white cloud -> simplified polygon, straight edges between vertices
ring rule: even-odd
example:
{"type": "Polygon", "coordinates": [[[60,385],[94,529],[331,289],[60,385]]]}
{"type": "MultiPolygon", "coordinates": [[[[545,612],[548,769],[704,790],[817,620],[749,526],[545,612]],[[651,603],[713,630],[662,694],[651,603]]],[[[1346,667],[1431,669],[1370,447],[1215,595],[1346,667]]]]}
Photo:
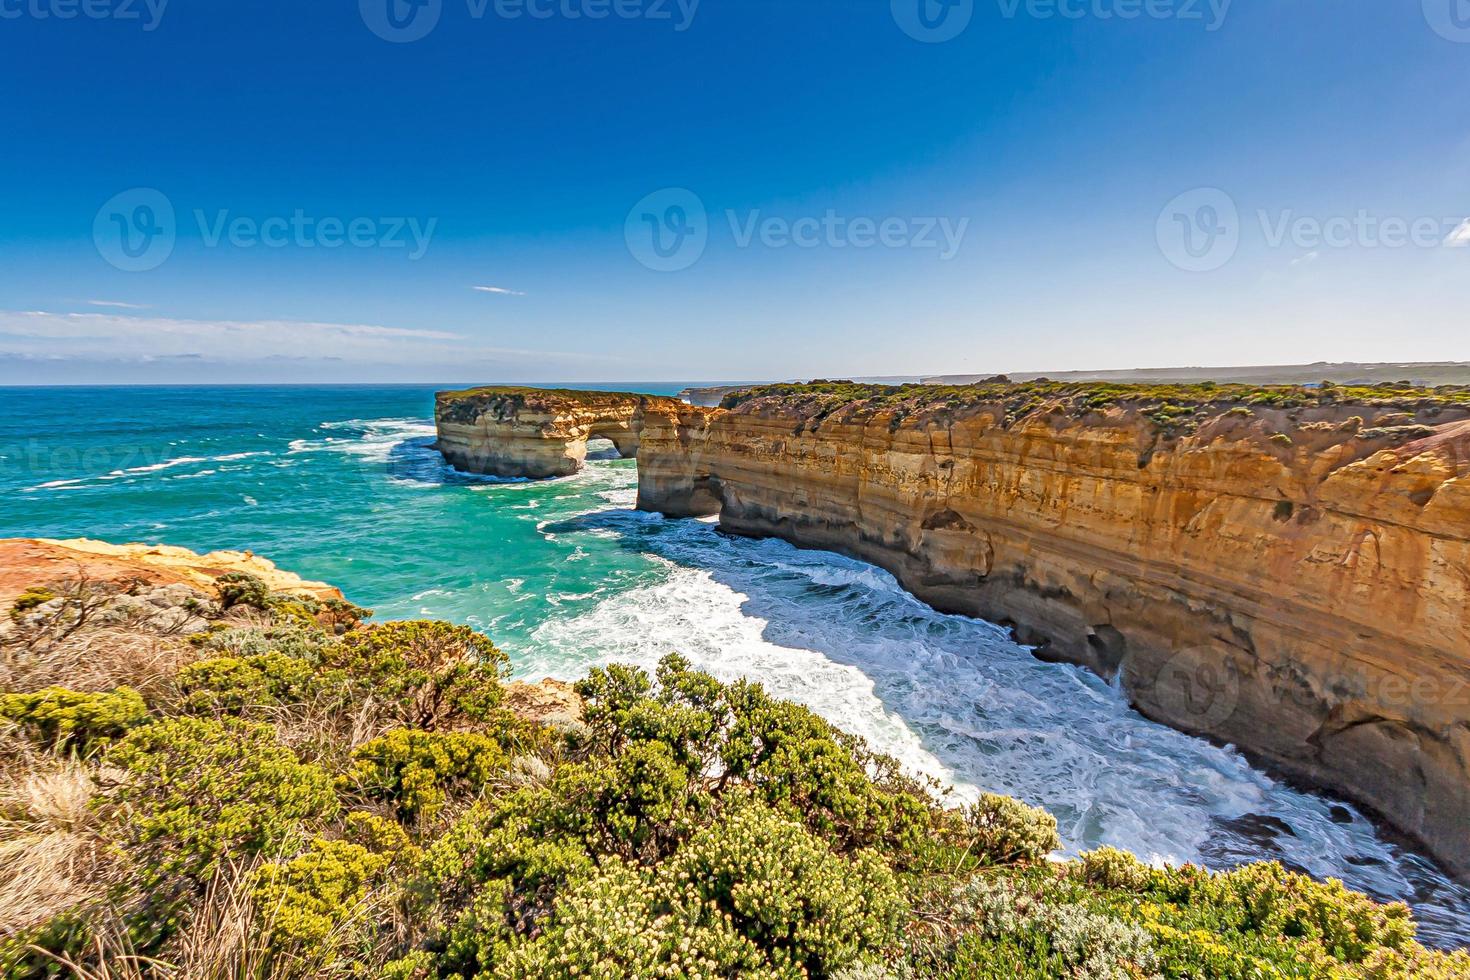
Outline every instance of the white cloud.
{"type": "Polygon", "coordinates": [[[1297,258],[1292,260],[1291,265],[1296,266],[1313,263],[1320,257],[1320,253],[1316,251],[1311,251],[1297,258]]]}
{"type": "Polygon", "coordinates": [[[1447,247],[1470,247],[1470,218],[1466,218],[1446,239],[1443,244],[1447,247]]]}
{"type": "Polygon", "coordinates": [[[517,296],[525,296],[526,293],[501,287],[478,285],[471,288],[477,291],[498,295],[517,296]]]}
{"type": "Polygon", "coordinates": [[[394,365],[406,367],[544,360],[605,360],[595,355],[481,346],[474,338],[454,332],[375,325],[279,320],[242,321],[184,319],[111,313],[0,312],[0,355],[49,359],[132,362],[195,358],[221,363],[257,362],[268,358],[394,365]]]}
{"type": "Polygon", "coordinates": [[[140,305],[117,301],[95,300],[88,300],[87,305],[99,307],[134,310],[143,310],[150,308],[145,305],[140,305]]]}

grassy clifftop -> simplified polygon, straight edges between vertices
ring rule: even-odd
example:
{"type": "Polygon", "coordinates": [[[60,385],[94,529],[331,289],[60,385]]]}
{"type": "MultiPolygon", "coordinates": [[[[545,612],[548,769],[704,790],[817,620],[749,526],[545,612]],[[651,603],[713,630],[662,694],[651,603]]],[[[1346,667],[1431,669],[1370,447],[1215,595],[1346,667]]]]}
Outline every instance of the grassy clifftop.
{"type": "Polygon", "coordinates": [[[515,386],[488,386],[436,393],[436,414],[442,420],[457,422],[470,422],[489,411],[505,418],[521,410],[552,413],[569,409],[614,409],[657,401],[677,402],[677,400],[628,392],[612,392],[571,389],[550,389],[515,386]]]}
{"type": "Polygon", "coordinates": [[[720,406],[736,412],[793,414],[804,419],[862,421],[886,413],[897,423],[904,421],[949,420],[991,411],[1009,426],[1038,413],[1081,419],[1120,408],[1174,432],[1193,432],[1210,420],[1232,414],[1248,416],[1256,412],[1297,413],[1303,418],[1343,419],[1357,415],[1369,430],[1391,423],[1407,427],[1470,418],[1470,386],[1444,386],[1430,389],[1407,386],[1259,386],[1210,383],[1158,385],[1038,381],[1014,383],[1002,378],[969,385],[953,386],[914,384],[895,386],[836,381],[769,385],[740,390],[725,397],[720,406]]]}
{"type": "Polygon", "coordinates": [[[366,611],[342,602],[276,593],[248,574],[228,573],[207,593],[172,584],[143,592],[75,580],[39,581],[9,609],[0,668],[0,976],[511,978],[559,977],[950,978],[1125,980],[1132,978],[1339,978],[1351,980],[1470,977],[1470,956],[1432,953],[1415,944],[1409,911],[1263,864],[1215,875],[1197,868],[1152,869],[1115,850],[1056,863],[1056,823],[1048,814],[998,796],[961,808],[814,714],[744,681],[726,685],[671,655],[654,675],[618,665],[592,671],[556,718],[526,712],[503,684],[506,659],[485,636],[441,622],[365,624],[366,611]]]}

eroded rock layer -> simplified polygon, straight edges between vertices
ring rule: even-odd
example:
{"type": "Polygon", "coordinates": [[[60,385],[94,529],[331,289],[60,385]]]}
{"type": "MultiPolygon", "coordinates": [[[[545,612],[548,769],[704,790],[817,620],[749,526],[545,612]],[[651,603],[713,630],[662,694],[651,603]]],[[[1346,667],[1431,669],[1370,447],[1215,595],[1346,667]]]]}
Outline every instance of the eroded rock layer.
{"type": "Polygon", "coordinates": [[[637,396],[491,391],[440,396],[440,444],[456,467],[512,475],[555,475],[576,470],[591,435],[623,433],[619,448],[639,458],[639,508],[677,516],[718,515],[725,530],[843,552],[881,565],[919,597],[939,608],[1010,625],[1041,657],[1084,665],[1119,683],[1142,712],[1169,725],[1223,740],[1370,807],[1421,841],[1462,876],[1470,872],[1470,391],[1023,384],[997,382],[964,387],[774,386],[730,395],[721,409],[637,396]]]}
{"type": "Polygon", "coordinates": [[[887,568],[912,592],[939,608],[1008,624],[1043,657],[1082,664],[1120,682],[1141,711],[1162,722],[1229,742],[1371,807],[1427,845],[1462,875],[1470,872],[1470,416],[1464,392],[1415,393],[1128,389],[1094,385],[993,385],[959,389],[780,389],[727,399],[733,410],[685,406],[647,413],[642,428],[639,507],[674,515],[719,514],[724,529],[848,553],[887,568]]]}
{"type": "Polygon", "coordinates": [[[436,404],[438,447],[452,466],[464,472],[509,477],[545,478],[570,475],[582,468],[590,439],[609,438],[624,458],[637,454],[642,415],[647,407],[666,403],[665,408],[680,405],[677,400],[636,394],[517,388],[479,388],[438,394],[436,404]]]}

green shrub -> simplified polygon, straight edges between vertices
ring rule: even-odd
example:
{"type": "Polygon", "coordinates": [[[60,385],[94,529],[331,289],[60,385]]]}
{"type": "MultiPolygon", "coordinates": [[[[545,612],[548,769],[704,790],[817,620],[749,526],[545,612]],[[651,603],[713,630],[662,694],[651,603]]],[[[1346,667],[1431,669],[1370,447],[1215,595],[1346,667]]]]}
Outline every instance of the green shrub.
{"type": "Polygon", "coordinates": [[[999,864],[1040,861],[1061,846],[1055,818],[1042,810],[1028,806],[1011,798],[986,793],[967,811],[967,820],[974,833],[976,852],[986,863],[999,864]]]}
{"type": "MultiPolygon", "coordinates": [[[[1149,932],[1118,917],[1047,897],[1045,888],[1028,887],[1027,882],[995,877],[974,877],[956,890],[952,900],[956,919],[966,931],[955,952],[958,965],[966,969],[990,959],[1022,969],[1021,975],[1073,976],[1099,980],[1124,980],[1153,973],[1157,962],[1149,932]]],[[[969,975],[956,970],[955,976],[969,975]]]]}
{"type": "Polygon", "coordinates": [[[897,940],[904,907],[896,877],[876,854],[865,852],[845,861],[803,827],[760,803],[740,805],[729,816],[699,832],[666,864],[647,872],[616,860],[605,863],[598,874],[573,886],[558,900],[546,931],[534,941],[517,945],[494,970],[497,977],[821,976],[885,948],[897,940]]]}
{"type": "MultiPolygon", "coordinates": [[[[726,686],[674,655],[660,663],[657,689],[644,671],[618,666],[594,670],[577,688],[584,700],[589,746],[615,757],[637,744],[657,746],[640,750],[649,774],[657,773],[672,801],[708,771],[721,773],[714,792],[738,788],[755,791],[763,800],[801,815],[811,829],[844,851],[885,843],[907,853],[919,853],[934,829],[930,803],[912,784],[879,785],[873,775],[883,773],[888,784],[897,768],[893,761],[869,753],[859,740],[841,734],[807,708],[771,698],[759,685],[741,681],[726,686]]],[[[699,793],[687,797],[689,804],[698,804],[699,793]]]]}
{"type": "Polygon", "coordinates": [[[333,682],[353,692],[355,701],[381,703],[402,726],[432,731],[461,721],[482,722],[493,719],[503,694],[501,683],[509,659],[485,637],[469,628],[441,622],[413,621],[371,625],[350,633],[323,652],[323,667],[331,672],[333,682]]]}
{"type": "Polygon", "coordinates": [[[332,819],[339,808],[328,774],[302,762],[288,749],[280,745],[271,726],[228,719],[218,721],[181,716],[136,729],[110,749],[105,760],[132,776],[116,790],[113,801],[125,808],[124,843],[139,858],[152,881],[202,885],[222,861],[260,854],[271,856],[307,821],[332,819]]]}
{"type": "Polygon", "coordinates": [[[127,686],[104,693],[85,693],[58,687],[50,687],[34,693],[0,695],[0,717],[15,723],[32,739],[48,749],[63,749],[85,754],[105,746],[148,720],[148,708],[140,694],[127,686]]]}
{"type": "Polygon", "coordinates": [[[649,874],[615,860],[607,862],[597,875],[575,885],[560,899],[545,931],[535,941],[519,944],[500,956],[488,976],[500,980],[563,980],[574,977],[621,978],[769,977],[782,975],[762,968],[764,959],[758,949],[723,920],[707,925],[692,920],[685,909],[669,908],[649,874]]]}
{"type": "Polygon", "coordinates": [[[389,859],[355,843],[317,838],[305,852],[287,860],[267,863],[254,874],[250,894],[265,923],[266,944],[274,956],[318,972],[333,968],[356,931],[371,922],[367,900],[369,891],[389,865],[389,859]]]}
{"type": "Polygon", "coordinates": [[[1078,875],[1085,882],[1105,889],[1138,892],[1147,890],[1154,881],[1153,870],[1132,855],[1111,847],[1104,847],[1084,854],[1075,868],[1078,875]]]}
{"type": "Polygon", "coordinates": [[[445,733],[398,729],[358,747],[353,756],[355,761],[343,783],[366,798],[392,803],[402,820],[432,819],[451,798],[467,799],[481,792],[494,776],[503,771],[510,760],[496,739],[477,733],[445,733]]]}
{"type": "Polygon", "coordinates": [[[177,676],[177,684],[187,710],[203,713],[224,714],[241,714],[251,708],[302,701],[310,696],[315,686],[315,672],[308,662],[280,653],[266,653],[244,657],[220,657],[199,661],[182,668],[177,676]]]}
{"type": "Polygon", "coordinates": [[[613,759],[561,767],[554,779],[551,790],[561,802],[556,827],[563,832],[575,834],[588,842],[598,852],[651,859],[668,852],[687,831],[687,821],[681,819],[691,801],[691,774],[677,763],[675,752],[662,742],[641,740],[627,746],[613,759]]]}
{"type": "Polygon", "coordinates": [[[16,618],[59,597],[50,588],[33,586],[26,589],[12,604],[11,613],[12,618],[16,618]]]}
{"type": "Polygon", "coordinates": [[[1338,881],[1316,882],[1272,862],[1250,865],[1210,877],[1202,890],[1209,902],[1239,911],[1243,927],[1253,931],[1318,942],[1335,958],[1350,963],[1359,963],[1378,948],[1401,950],[1413,939],[1414,927],[1407,907],[1399,903],[1380,905],[1360,893],[1350,892],[1338,881]]]}
{"type": "Polygon", "coordinates": [[[244,606],[263,611],[268,610],[271,596],[270,590],[262,580],[252,574],[241,572],[228,572],[216,578],[221,607],[228,610],[236,606],[244,606]]]}

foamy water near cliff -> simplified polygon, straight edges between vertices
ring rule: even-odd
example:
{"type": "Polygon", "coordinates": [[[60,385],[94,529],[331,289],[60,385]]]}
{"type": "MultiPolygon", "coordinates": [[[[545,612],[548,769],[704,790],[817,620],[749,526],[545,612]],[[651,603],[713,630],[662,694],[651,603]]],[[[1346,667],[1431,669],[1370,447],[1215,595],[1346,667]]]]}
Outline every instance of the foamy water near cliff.
{"type": "Polygon", "coordinates": [[[1427,862],[1386,841],[1358,811],[1293,789],[1252,769],[1240,755],[1150,722],[1129,709],[1119,692],[1078,667],[1040,663],[999,629],[974,619],[937,613],[901,590],[885,571],[831,554],[721,535],[709,522],[664,519],[634,511],[635,465],[603,451],[575,478],[508,482],[456,474],[434,453],[429,390],[148,390],[107,390],[106,409],[82,432],[75,425],[76,392],[33,392],[0,427],[0,534],[163,541],[200,551],[249,548],[290,571],[337,586],[386,617],[437,616],[482,627],[510,652],[520,677],[580,677],[590,663],[617,659],[648,663],[676,648],[723,676],[749,675],[859,732],[915,769],[943,777],[963,796],[990,787],[1052,807],[1072,852],[1109,841],[1163,859],[1225,865],[1269,856],[1415,907],[1430,941],[1470,943],[1470,896],[1427,862]]]}

